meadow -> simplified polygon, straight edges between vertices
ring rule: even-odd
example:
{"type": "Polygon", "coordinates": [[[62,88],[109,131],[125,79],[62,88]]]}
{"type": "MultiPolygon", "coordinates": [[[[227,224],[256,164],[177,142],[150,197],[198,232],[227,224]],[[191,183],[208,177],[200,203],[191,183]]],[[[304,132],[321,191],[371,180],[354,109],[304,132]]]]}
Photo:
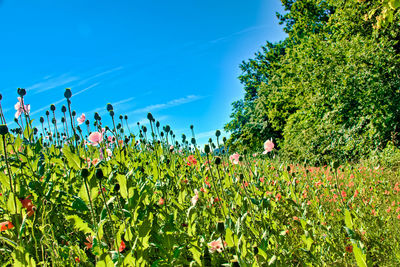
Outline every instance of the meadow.
{"type": "Polygon", "coordinates": [[[196,142],[194,127],[190,127],[192,137],[183,136],[179,142],[169,126],[161,126],[149,112],[149,126],[138,125],[137,136],[130,132],[127,116],[116,116],[111,103],[105,107],[112,119],[111,127],[102,124],[102,118],[96,113],[92,122],[72,111],[71,90],[65,90],[65,106],[60,107],[64,116],[57,122],[54,105],[50,106],[46,116],[36,120],[29,117],[30,107],[24,101],[26,90],[18,89],[19,98],[15,106],[16,128],[10,130],[1,111],[0,218],[1,266],[275,266],[395,266],[400,264],[399,232],[400,216],[400,186],[397,173],[385,167],[333,162],[329,165],[312,166],[282,162],[272,140],[265,140],[265,144],[256,151],[229,151],[217,130],[214,140],[200,149],[196,142]],[[36,121],[41,122],[37,128],[31,125],[36,121]]]}

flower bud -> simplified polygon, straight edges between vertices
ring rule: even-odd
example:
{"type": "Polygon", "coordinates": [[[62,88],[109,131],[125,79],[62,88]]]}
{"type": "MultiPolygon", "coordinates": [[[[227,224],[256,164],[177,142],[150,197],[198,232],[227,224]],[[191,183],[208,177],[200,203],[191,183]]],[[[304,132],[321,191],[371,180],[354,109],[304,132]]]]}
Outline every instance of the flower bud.
{"type": "Polygon", "coordinates": [[[76,111],[74,111],[76,110],[72,111],[72,116],[75,117],[76,115],[76,111]]]}
{"type": "Polygon", "coordinates": [[[65,98],[67,98],[68,99],[72,97],[72,93],[70,88],[66,88],[64,94],[65,98]]]}
{"type": "Polygon", "coordinates": [[[193,130],[194,126],[192,125],[190,125],[190,129],[193,130]]]}
{"type": "Polygon", "coordinates": [[[123,116],[121,114],[119,117],[120,120],[123,120],[123,116]]]}
{"type": "Polygon", "coordinates": [[[47,116],[51,115],[50,114],[49,110],[48,112],[47,110],[45,114],[47,115],[45,116],[47,116]]]}
{"type": "Polygon", "coordinates": [[[169,125],[166,125],[165,130],[167,134],[170,130],[171,130],[169,125]]]}
{"type": "Polygon", "coordinates": [[[56,109],[55,105],[53,104],[50,105],[50,110],[54,112],[56,109]]]}
{"type": "Polygon", "coordinates": [[[194,138],[193,139],[192,137],[191,142],[194,146],[196,143],[196,139],[194,138]]]}
{"type": "Polygon", "coordinates": [[[147,127],[146,126],[142,126],[142,129],[145,134],[147,131],[147,127]]]}
{"type": "Polygon", "coordinates": [[[86,125],[89,125],[90,123],[89,119],[88,121],[87,119],[85,122],[86,125]]]}
{"type": "Polygon", "coordinates": [[[215,134],[217,138],[218,137],[222,134],[221,133],[220,130],[217,130],[215,134]]]}
{"type": "Polygon", "coordinates": [[[22,97],[26,95],[26,90],[23,88],[18,88],[17,91],[18,95],[20,95],[22,97]]]}
{"type": "Polygon", "coordinates": [[[127,114],[126,116],[125,114],[124,119],[127,120],[128,118],[127,114]]]}
{"type": "Polygon", "coordinates": [[[156,123],[156,127],[159,128],[160,126],[160,122],[158,120],[156,123]]]}
{"type": "Polygon", "coordinates": [[[153,121],[154,118],[153,117],[151,113],[149,112],[147,115],[147,117],[149,121],[153,121]]]}
{"type": "Polygon", "coordinates": [[[227,141],[226,137],[223,137],[223,142],[225,143],[227,141]]]}
{"type": "Polygon", "coordinates": [[[44,118],[42,117],[40,117],[40,122],[43,123],[44,123],[44,118]]]}
{"type": "Polygon", "coordinates": [[[67,110],[65,106],[63,105],[61,109],[61,110],[64,114],[67,110]]]}

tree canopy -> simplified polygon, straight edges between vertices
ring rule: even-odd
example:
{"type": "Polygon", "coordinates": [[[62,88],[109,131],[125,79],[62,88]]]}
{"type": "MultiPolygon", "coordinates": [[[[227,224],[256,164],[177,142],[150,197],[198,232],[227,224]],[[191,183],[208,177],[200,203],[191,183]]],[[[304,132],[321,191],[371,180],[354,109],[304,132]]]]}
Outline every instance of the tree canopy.
{"type": "Polygon", "coordinates": [[[400,126],[400,45],[398,1],[382,1],[308,0],[281,0],[286,12],[277,15],[288,37],[279,43],[266,43],[253,58],[241,63],[242,74],[239,78],[245,89],[244,99],[234,102],[230,122],[225,125],[225,130],[232,132],[228,143],[232,149],[251,148],[260,148],[265,140],[273,137],[284,158],[295,161],[307,161],[314,164],[323,164],[332,160],[358,160],[372,151],[384,148],[389,141],[397,143],[400,126]],[[389,8],[392,15],[387,14],[389,8]]]}

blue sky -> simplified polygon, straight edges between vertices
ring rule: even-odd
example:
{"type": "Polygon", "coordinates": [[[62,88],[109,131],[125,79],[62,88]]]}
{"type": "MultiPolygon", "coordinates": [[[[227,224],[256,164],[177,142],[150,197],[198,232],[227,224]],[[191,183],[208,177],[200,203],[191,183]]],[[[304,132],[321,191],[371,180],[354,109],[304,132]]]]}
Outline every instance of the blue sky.
{"type": "Polygon", "coordinates": [[[61,105],[66,104],[63,94],[66,87],[72,88],[72,107],[79,114],[84,113],[91,122],[95,111],[99,112],[106,124],[110,122],[106,109],[107,102],[113,103],[116,115],[128,115],[130,124],[136,130],[136,121],[144,122],[148,111],[163,125],[169,124],[179,138],[182,133],[190,136],[189,126],[193,123],[199,143],[204,143],[229,120],[232,102],[243,97],[243,87],[237,78],[241,73],[239,66],[240,62],[252,57],[267,40],[273,42],[282,40],[285,36],[274,13],[283,11],[279,0],[221,0],[163,1],[155,0],[141,1],[127,0],[111,1],[71,0],[67,1],[41,0],[0,0],[0,81],[0,92],[3,96],[2,104],[8,123],[12,121],[15,112],[14,105],[17,101],[16,88],[21,87],[27,89],[26,103],[31,105],[32,118],[38,120],[53,102],[60,113],[61,105]]]}

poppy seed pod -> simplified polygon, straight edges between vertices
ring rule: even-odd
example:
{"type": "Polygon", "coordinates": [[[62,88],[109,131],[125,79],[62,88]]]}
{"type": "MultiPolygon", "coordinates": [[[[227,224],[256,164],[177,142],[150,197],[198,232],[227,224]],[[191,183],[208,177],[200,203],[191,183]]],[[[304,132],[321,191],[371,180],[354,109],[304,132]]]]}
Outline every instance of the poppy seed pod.
{"type": "Polygon", "coordinates": [[[159,128],[160,126],[160,122],[158,120],[156,123],[156,127],[159,128]]]}
{"type": "Polygon", "coordinates": [[[62,124],[63,123],[65,123],[65,118],[63,116],[61,119],[62,124]]]}
{"type": "Polygon", "coordinates": [[[217,221],[217,231],[220,233],[224,233],[225,229],[224,223],[223,221],[219,221],[218,223],[217,221]]]}
{"type": "Polygon", "coordinates": [[[223,137],[223,142],[225,143],[227,141],[226,137],[223,137]]]}
{"type": "Polygon", "coordinates": [[[72,111],[72,116],[75,117],[76,115],[76,111],[74,111],[76,110],[72,111]]]}
{"type": "Polygon", "coordinates": [[[55,105],[53,104],[50,105],[50,110],[54,112],[56,109],[55,105]]]}
{"type": "Polygon", "coordinates": [[[7,125],[5,124],[1,124],[0,127],[0,135],[4,135],[3,136],[7,134],[9,132],[8,129],[7,125]]]}
{"type": "Polygon", "coordinates": [[[115,114],[113,110],[112,110],[110,111],[109,112],[110,116],[113,117],[114,117],[115,114]]]}
{"type": "Polygon", "coordinates": [[[221,158],[220,157],[216,157],[215,159],[215,163],[216,165],[220,165],[221,163],[221,158]]]}
{"type": "Polygon", "coordinates": [[[192,125],[190,125],[190,129],[193,130],[194,126],[192,125]]]}
{"type": "Polygon", "coordinates": [[[168,125],[166,125],[165,130],[167,133],[171,130],[170,126],[168,125]]]}
{"type": "Polygon", "coordinates": [[[215,134],[217,138],[218,137],[222,134],[221,133],[220,130],[217,130],[215,134]]]}
{"type": "Polygon", "coordinates": [[[50,114],[50,112],[48,111],[46,111],[46,116],[49,116],[50,114]]]}
{"type": "Polygon", "coordinates": [[[119,117],[120,120],[123,120],[123,116],[121,114],[119,117]]]}
{"type": "Polygon", "coordinates": [[[2,94],[0,94],[0,102],[2,99],[2,94]]]}
{"type": "Polygon", "coordinates": [[[117,185],[116,183],[114,187],[114,191],[115,193],[119,192],[120,188],[120,186],[117,182],[117,185]]]}
{"type": "Polygon", "coordinates": [[[54,124],[56,123],[56,119],[54,117],[52,120],[53,125],[54,124]]]}
{"type": "Polygon", "coordinates": [[[35,126],[33,130],[35,136],[38,132],[38,130],[35,126]]]}
{"type": "Polygon", "coordinates": [[[40,122],[43,123],[44,123],[44,118],[42,117],[40,117],[40,122]]]}
{"type": "Polygon", "coordinates": [[[18,88],[17,91],[18,95],[20,95],[22,97],[26,95],[26,90],[23,88],[18,88]]]}
{"type": "Polygon", "coordinates": [[[66,88],[64,94],[65,98],[67,98],[68,99],[72,97],[72,93],[70,88],[66,88]]]}
{"type": "Polygon", "coordinates": [[[86,125],[89,125],[90,123],[89,119],[88,121],[87,119],[85,122],[86,125]]]}
{"type": "Polygon", "coordinates": [[[98,168],[97,170],[96,168],[96,174],[95,174],[97,179],[101,180],[101,178],[102,180],[104,176],[103,173],[102,169],[98,168]]]}
{"type": "Polygon", "coordinates": [[[142,125],[142,129],[145,134],[147,131],[147,127],[143,126],[142,125]]]}
{"type": "Polygon", "coordinates": [[[65,106],[63,105],[61,109],[61,110],[64,114],[67,110],[65,106]]]}
{"type": "Polygon", "coordinates": [[[149,112],[147,115],[147,117],[149,121],[153,121],[154,118],[153,117],[151,113],[149,112]]]}
{"type": "Polygon", "coordinates": [[[191,142],[194,146],[196,143],[196,139],[194,138],[193,139],[192,137],[191,142]]]}
{"type": "Polygon", "coordinates": [[[334,161],[333,163],[332,161],[332,165],[333,169],[338,169],[340,164],[339,163],[338,161],[334,161]]]}
{"type": "Polygon", "coordinates": [[[127,120],[128,118],[127,114],[126,116],[125,114],[124,119],[127,120]]]}
{"type": "Polygon", "coordinates": [[[89,176],[89,172],[87,168],[83,168],[82,170],[81,168],[81,175],[83,178],[87,178],[89,176]]]}
{"type": "Polygon", "coordinates": [[[122,126],[119,122],[117,125],[117,129],[119,130],[122,126]]]}
{"type": "Polygon", "coordinates": [[[109,102],[106,107],[107,109],[107,111],[113,111],[113,107],[109,102]]]}
{"type": "Polygon", "coordinates": [[[204,148],[205,153],[208,154],[210,153],[210,147],[207,143],[204,148]]]}
{"type": "Polygon", "coordinates": [[[16,118],[14,118],[14,122],[18,123],[18,119],[16,118]]]}
{"type": "Polygon", "coordinates": [[[101,120],[101,119],[98,113],[96,112],[95,111],[94,118],[96,120],[101,120]]]}

